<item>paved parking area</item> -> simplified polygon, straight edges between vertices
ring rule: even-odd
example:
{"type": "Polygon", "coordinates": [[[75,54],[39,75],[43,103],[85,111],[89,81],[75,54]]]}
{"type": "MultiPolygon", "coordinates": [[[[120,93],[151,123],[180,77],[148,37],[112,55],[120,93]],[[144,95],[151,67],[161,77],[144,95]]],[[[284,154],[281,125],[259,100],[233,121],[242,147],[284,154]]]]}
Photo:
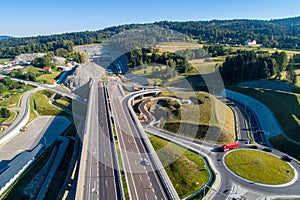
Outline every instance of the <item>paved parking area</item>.
{"type": "Polygon", "coordinates": [[[36,145],[41,144],[47,146],[51,145],[58,135],[65,131],[71,124],[71,121],[67,117],[63,116],[40,116],[28,124],[28,128],[27,131],[23,132],[20,131],[19,134],[12,139],[8,142],[0,146],[0,160],[12,160],[16,156],[21,153],[27,150],[32,150],[36,145]]]}

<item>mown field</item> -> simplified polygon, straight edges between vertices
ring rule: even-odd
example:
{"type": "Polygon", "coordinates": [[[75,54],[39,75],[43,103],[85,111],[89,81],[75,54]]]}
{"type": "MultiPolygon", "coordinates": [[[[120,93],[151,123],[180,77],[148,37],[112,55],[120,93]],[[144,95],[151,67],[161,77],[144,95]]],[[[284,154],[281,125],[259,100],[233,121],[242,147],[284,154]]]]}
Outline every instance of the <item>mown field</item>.
{"type": "Polygon", "coordinates": [[[160,49],[163,52],[175,52],[181,50],[188,49],[192,49],[201,48],[204,46],[201,44],[196,43],[198,42],[163,42],[156,45],[156,48],[160,49]]]}
{"type": "Polygon", "coordinates": [[[279,158],[274,156],[271,154],[255,150],[237,150],[229,153],[225,158],[225,162],[228,167],[236,174],[248,180],[264,184],[276,185],[277,184],[284,184],[290,182],[295,177],[295,172],[291,166],[284,161],[279,158]]]}
{"type": "Polygon", "coordinates": [[[42,90],[43,91],[39,91],[32,95],[30,99],[30,111],[31,109],[30,116],[30,120],[31,120],[37,117],[37,115],[63,115],[64,113],[62,109],[58,107],[53,105],[49,102],[53,93],[48,91],[42,90]]]}
{"type": "Polygon", "coordinates": [[[209,173],[202,158],[198,155],[183,148],[179,146],[162,139],[154,136],[150,136],[149,138],[160,159],[178,194],[181,199],[186,197],[196,192],[202,188],[209,178],[209,173]]]}

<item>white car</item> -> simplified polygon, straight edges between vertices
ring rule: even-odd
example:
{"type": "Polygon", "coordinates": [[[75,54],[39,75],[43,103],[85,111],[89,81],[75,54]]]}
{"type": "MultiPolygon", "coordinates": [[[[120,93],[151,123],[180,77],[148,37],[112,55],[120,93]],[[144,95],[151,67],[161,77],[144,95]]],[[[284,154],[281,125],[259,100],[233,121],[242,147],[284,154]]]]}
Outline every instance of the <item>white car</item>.
{"type": "Polygon", "coordinates": [[[145,157],[142,162],[143,165],[148,166],[149,164],[149,162],[145,157]]]}

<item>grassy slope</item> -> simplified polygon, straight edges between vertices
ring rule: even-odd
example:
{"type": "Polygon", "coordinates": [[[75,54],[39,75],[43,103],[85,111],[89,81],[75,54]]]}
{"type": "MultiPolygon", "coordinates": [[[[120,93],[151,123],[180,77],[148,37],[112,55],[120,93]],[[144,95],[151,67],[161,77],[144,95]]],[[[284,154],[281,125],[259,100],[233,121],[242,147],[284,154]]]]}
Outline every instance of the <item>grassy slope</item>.
{"type": "Polygon", "coordinates": [[[45,74],[40,76],[36,78],[36,81],[41,83],[42,81],[45,84],[52,84],[56,81],[55,79],[59,76],[61,72],[57,71],[54,71],[50,74],[45,74]]]}
{"type": "Polygon", "coordinates": [[[43,90],[41,91],[39,91],[32,95],[31,100],[30,98],[31,112],[31,117],[33,117],[34,119],[35,113],[32,113],[33,110],[32,109],[36,110],[39,115],[58,115],[63,114],[63,110],[49,103],[49,99],[45,96],[45,91],[43,90]]]}
{"type": "Polygon", "coordinates": [[[295,174],[294,170],[287,163],[283,161],[279,158],[267,153],[258,151],[250,150],[238,150],[230,153],[226,156],[225,161],[228,166],[232,171],[241,176],[249,180],[256,182],[267,184],[282,184],[286,183],[290,181],[294,178],[295,174]]]}
{"type": "Polygon", "coordinates": [[[165,167],[165,169],[171,180],[180,198],[186,197],[196,192],[207,182],[209,178],[209,174],[205,167],[205,163],[198,155],[171,143],[157,137],[151,136],[149,138],[154,148],[157,152],[160,159],[162,163],[165,167]],[[175,161],[171,162],[173,158],[179,158],[175,161]]]}
{"type": "MultiPolygon", "coordinates": [[[[274,91],[259,89],[243,88],[235,87],[231,87],[231,89],[255,98],[260,101],[270,109],[273,113],[287,136],[292,139],[300,142],[300,137],[299,133],[300,125],[300,109],[299,105],[300,101],[300,94],[292,93],[287,93],[278,91],[274,91]]],[[[270,139],[271,144],[276,148],[282,151],[287,153],[292,156],[297,157],[295,158],[300,159],[300,156],[298,152],[300,151],[300,145],[297,145],[288,141],[281,135],[279,135],[270,139]],[[299,151],[295,151],[298,149],[299,151]]]]}
{"type": "Polygon", "coordinates": [[[300,101],[300,94],[280,92],[281,91],[273,91],[261,89],[242,88],[236,87],[231,88],[232,89],[239,92],[243,93],[256,99],[260,101],[270,109],[274,114],[284,131],[290,138],[300,142],[300,137],[299,133],[300,125],[300,109],[299,105],[300,101]]]}
{"type": "MultiPolygon", "coordinates": [[[[26,91],[21,92],[17,90],[8,90],[10,91],[6,91],[5,94],[1,94],[4,95],[10,95],[12,96],[8,98],[4,100],[2,100],[0,102],[0,107],[9,108],[18,107],[19,101],[21,97],[26,91]]],[[[0,123],[1,123],[7,120],[7,122],[11,122],[14,118],[16,114],[13,112],[11,112],[11,117],[8,119],[4,118],[0,118],[0,123]]],[[[30,90],[34,87],[28,86],[27,90],[30,90]]]]}
{"type": "MultiPolygon", "coordinates": [[[[194,133],[198,130],[196,138],[201,139],[204,137],[209,140],[218,140],[218,142],[230,142],[234,140],[235,136],[234,120],[234,116],[232,110],[220,101],[213,96],[207,93],[203,92],[197,92],[196,96],[203,104],[198,104],[181,105],[180,112],[182,116],[178,119],[173,119],[169,120],[165,127],[168,131],[177,132],[180,124],[183,127],[180,129],[185,131],[179,133],[189,136],[194,137],[194,135],[189,135],[190,133],[194,133]],[[209,135],[205,135],[209,126],[213,131],[209,132],[209,135]]],[[[184,99],[188,99],[193,94],[189,93],[179,93],[176,95],[184,99]]],[[[163,93],[160,95],[168,95],[172,95],[167,93],[163,93]]]]}

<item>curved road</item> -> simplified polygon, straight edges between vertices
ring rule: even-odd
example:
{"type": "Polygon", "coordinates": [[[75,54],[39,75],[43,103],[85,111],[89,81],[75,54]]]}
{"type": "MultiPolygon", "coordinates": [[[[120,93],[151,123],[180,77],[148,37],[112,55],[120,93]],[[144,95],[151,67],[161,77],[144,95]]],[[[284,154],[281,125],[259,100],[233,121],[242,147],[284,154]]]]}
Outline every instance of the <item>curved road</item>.
{"type": "MultiPolygon", "coordinates": [[[[221,183],[218,185],[214,185],[211,194],[214,199],[224,199],[230,197],[240,197],[242,196],[248,199],[255,199],[266,196],[279,196],[300,195],[300,182],[299,178],[295,183],[289,186],[272,188],[274,187],[257,185],[252,182],[243,180],[234,175],[226,169],[222,161],[225,152],[219,152],[215,151],[216,147],[219,147],[212,144],[178,135],[165,131],[149,125],[149,123],[144,123],[145,130],[153,134],[156,134],[172,141],[181,143],[194,148],[201,152],[204,155],[209,157],[211,161],[210,164],[214,170],[218,172],[217,176],[221,176],[221,183]]],[[[249,141],[248,134],[249,129],[247,128],[246,119],[240,107],[227,99],[221,98],[220,100],[230,106],[234,112],[236,117],[238,130],[237,138],[241,144],[240,148],[248,148],[252,146],[244,143],[249,141]]],[[[148,99],[140,104],[139,108],[150,120],[154,120],[154,117],[145,108],[145,104],[150,100],[148,99]]],[[[257,129],[259,126],[257,119],[253,116],[250,123],[257,129]]],[[[300,165],[295,162],[290,162],[296,170],[300,173],[300,165]]],[[[272,153],[280,157],[284,153],[274,150],[272,153]]],[[[256,135],[253,139],[261,141],[259,137],[261,135],[256,135]]],[[[266,146],[259,145],[256,145],[260,150],[266,146]]],[[[247,115],[254,115],[247,110],[247,115]]]]}

